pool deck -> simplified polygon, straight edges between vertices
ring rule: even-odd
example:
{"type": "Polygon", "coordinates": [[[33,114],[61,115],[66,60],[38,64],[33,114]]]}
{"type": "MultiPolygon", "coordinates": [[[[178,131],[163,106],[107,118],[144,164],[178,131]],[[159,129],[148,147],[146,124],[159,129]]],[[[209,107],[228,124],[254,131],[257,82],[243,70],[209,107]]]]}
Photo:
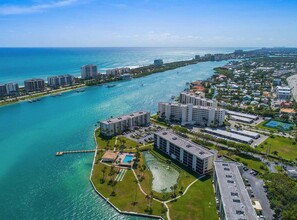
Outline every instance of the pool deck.
{"type": "Polygon", "coordinates": [[[124,153],[120,154],[119,154],[117,159],[118,165],[123,166],[133,166],[134,160],[133,162],[134,157],[134,154],[124,153]],[[126,156],[130,156],[131,157],[132,155],[132,158],[130,162],[126,161],[125,162],[126,156]]]}

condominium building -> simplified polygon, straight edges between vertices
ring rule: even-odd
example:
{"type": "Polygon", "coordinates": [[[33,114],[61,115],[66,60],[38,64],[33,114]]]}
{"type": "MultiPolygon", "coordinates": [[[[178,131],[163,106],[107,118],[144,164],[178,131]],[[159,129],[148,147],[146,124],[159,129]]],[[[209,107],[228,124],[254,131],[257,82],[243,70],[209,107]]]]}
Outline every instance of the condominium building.
{"type": "Polygon", "coordinates": [[[215,107],[215,109],[218,105],[218,104],[217,100],[205,99],[204,96],[206,94],[202,93],[185,92],[181,92],[180,95],[180,102],[184,104],[192,103],[194,105],[200,106],[215,107]]]}
{"type": "Polygon", "coordinates": [[[171,103],[167,102],[160,102],[158,105],[158,114],[159,118],[162,118],[168,121],[174,121],[179,122],[183,125],[191,124],[194,125],[194,124],[204,126],[208,126],[213,125],[222,126],[224,122],[225,118],[225,109],[215,108],[214,107],[196,106],[192,104],[171,103]]]}
{"type": "Polygon", "coordinates": [[[243,182],[238,166],[238,164],[234,162],[216,161],[214,164],[214,173],[213,177],[216,199],[217,207],[219,214],[220,219],[225,220],[257,220],[257,216],[251,200],[243,182]]]}
{"type": "Polygon", "coordinates": [[[140,111],[138,112],[134,112],[130,114],[117,117],[108,119],[109,120],[101,121],[100,124],[100,128],[101,134],[105,135],[106,136],[113,136],[119,134],[120,134],[125,131],[134,129],[136,127],[149,125],[150,121],[150,112],[140,111]]]}
{"type": "Polygon", "coordinates": [[[118,75],[129,74],[131,71],[131,69],[126,67],[122,67],[124,68],[120,68],[110,69],[106,71],[106,75],[118,75]]]}
{"type": "Polygon", "coordinates": [[[198,173],[201,174],[209,173],[213,167],[213,162],[216,156],[216,151],[211,151],[186,139],[179,136],[169,131],[162,130],[154,133],[154,144],[155,148],[156,148],[170,156],[173,159],[178,161],[189,168],[198,173]]]}
{"type": "Polygon", "coordinates": [[[278,86],[276,88],[276,93],[279,100],[290,100],[291,98],[291,91],[290,87],[284,86],[286,87],[278,86]]]}
{"type": "Polygon", "coordinates": [[[2,97],[7,95],[6,86],[5,84],[0,84],[0,97],[2,97]]]}
{"type": "Polygon", "coordinates": [[[81,67],[81,78],[84,79],[91,79],[95,78],[98,74],[97,67],[96,65],[88,64],[89,65],[85,65],[81,67]]]}
{"type": "Polygon", "coordinates": [[[38,91],[44,90],[45,86],[45,83],[43,79],[28,79],[30,80],[25,80],[24,82],[25,90],[29,92],[38,91]]]}
{"type": "Polygon", "coordinates": [[[0,85],[0,96],[5,96],[14,95],[18,93],[19,91],[19,87],[18,83],[8,83],[0,85]]]}
{"type": "Polygon", "coordinates": [[[63,75],[48,77],[48,85],[51,87],[58,88],[56,87],[71,85],[74,83],[74,77],[72,75],[66,74],[67,75],[63,75]]]}

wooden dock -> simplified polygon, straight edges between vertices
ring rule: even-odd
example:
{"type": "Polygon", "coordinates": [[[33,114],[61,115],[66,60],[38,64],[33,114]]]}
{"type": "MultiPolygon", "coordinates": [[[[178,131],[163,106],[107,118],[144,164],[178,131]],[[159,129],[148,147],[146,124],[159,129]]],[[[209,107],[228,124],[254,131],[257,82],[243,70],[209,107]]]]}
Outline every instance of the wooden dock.
{"type": "Polygon", "coordinates": [[[97,150],[95,149],[91,150],[79,150],[65,151],[56,152],[56,156],[64,156],[62,155],[67,154],[82,153],[89,153],[94,152],[97,150]]]}

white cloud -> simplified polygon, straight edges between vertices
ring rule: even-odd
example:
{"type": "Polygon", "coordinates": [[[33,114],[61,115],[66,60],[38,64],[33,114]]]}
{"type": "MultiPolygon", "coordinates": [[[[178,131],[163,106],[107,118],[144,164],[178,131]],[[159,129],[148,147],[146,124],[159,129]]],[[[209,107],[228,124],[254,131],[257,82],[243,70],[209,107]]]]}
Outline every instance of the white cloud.
{"type": "Polygon", "coordinates": [[[48,3],[39,3],[32,5],[27,6],[13,5],[0,5],[0,15],[9,15],[26,14],[35,13],[43,11],[48,9],[57,8],[68,6],[78,2],[78,0],[58,0],[60,1],[56,1],[48,3]]]}

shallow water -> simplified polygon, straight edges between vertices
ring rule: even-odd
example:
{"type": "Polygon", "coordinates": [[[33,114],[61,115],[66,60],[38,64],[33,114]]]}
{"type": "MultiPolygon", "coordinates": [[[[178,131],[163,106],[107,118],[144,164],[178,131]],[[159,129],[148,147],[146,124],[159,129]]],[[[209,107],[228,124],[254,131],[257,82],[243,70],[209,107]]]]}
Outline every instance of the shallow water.
{"type": "Polygon", "coordinates": [[[94,148],[93,131],[97,122],[106,118],[139,110],[146,110],[153,113],[157,111],[157,105],[159,101],[171,101],[171,95],[177,95],[185,88],[186,82],[201,79],[205,79],[213,74],[213,68],[224,64],[227,62],[206,62],[156,74],[128,81],[117,82],[115,87],[97,86],[87,88],[85,92],[79,93],[71,91],[57,97],[45,97],[39,102],[32,103],[24,102],[0,108],[0,219],[134,219],[136,218],[119,214],[98,196],[93,190],[89,182],[89,177],[93,158],[93,154],[76,154],[59,157],[54,156],[57,151],[94,148]]]}
{"type": "Polygon", "coordinates": [[[177,182],[178,181],[179,173],[177,170],[167,164],[161,162],[156,158],[149,152],[144,152],[144,155],[145,161],[147,165],[153,176],[152,189],[157,192],[169,192],[171,191],[170,187],[174,186],[177,182]]]}

